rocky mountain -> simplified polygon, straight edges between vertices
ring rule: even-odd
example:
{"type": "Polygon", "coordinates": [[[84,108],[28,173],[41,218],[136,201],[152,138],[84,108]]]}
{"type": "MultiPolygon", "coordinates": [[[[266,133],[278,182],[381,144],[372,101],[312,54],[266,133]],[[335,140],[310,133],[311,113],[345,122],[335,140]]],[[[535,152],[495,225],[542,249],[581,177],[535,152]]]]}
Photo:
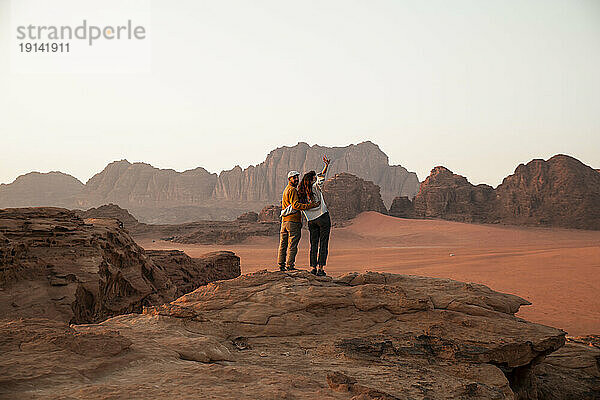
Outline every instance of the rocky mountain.
{"type": "Polygon", "coordinates": [[[388,156],[375,144],[368,141],[359,144],[339,147],[310,146],[306,143],[299,143],[292,147],[281,147],[271,152],[264,162],[243,170],[237,167],[229,171],[223,171],[219,176],[215,190],[215,197],[219,199],[232,200],[261,201],[263,204],[280,200],[281,193],[287,184],[287,172],[294,169],[303,172],[322,169],[322,157],[325,153],[331,160],[329,171],[329,176],[344,172],[352,174],[366,180],[371,181],[381,188],[381,195],[384,201],[390,204],[393,198],[400,195],[414,197],[418,189],[419,182],[415,173],[409,172],[401,166],[390,166],[388,156]]]}
{"type": "Polygon", "coordinates": [[[493,223],[497,222],[520,225],[534,225],[586,229],[600,229],[600,173],[572,157],[565,155],[557,155],[545,161],[538,159],[518,166],[513,174],[505,178],[502,183],[495,189],[487,185],[472,185],[465,177],[455,174],[443,167],[435,167],[421,185],[418,194],[411,203],[397,198],[394,202],[403,203],[402,211],[395,205],[389,213],[395,216],[406,216],[411,214],[418,218],[439,218],[457,221],[470,222],[493,223]]]}
{"type": "Polygon", "coordinates": [[[73,207],[84,188],[84,184],[72,176],[58,171],[45,173],[33,172],[18,177],[10,184],[0,184],[0,207],[19,207],[42,206],[73,207]]]}
{"type": "Polygon", "coordinates": [[[67,323],[88,323],[101,321],[111,316],[134,312],[141,312],[142,307],[171,301],[188,289],[192,290],[214,279],[232,278],[240,274],[239,258],[232,253],[219,254],[219,262],[214,261],[215,255],[207,255],[205,259],[193,259],[177,254],[155,252],[149,257],[146,253],[114,219],[96,219],[88,224],[72,211],[58,208],[15,208],[0,210],[0,318],[33,317],[43,316],[67,323]],[[185,273],[185,278],[179,277],[185,273]]]}
{"type": "Polygon", "coordinates": [[[546,371],[536,369],[565,344],[565,333],[557,329],[528,322],[513,315],[528,302],[516,296],[496,292],[482,285],[463,283],[451,280],[379,273],[349,274],[336,279],[314,276],[304,271],[286,273],[264,271],[201,287],[169,304],[146,308],[143,315],[133,314],[111,318],[100,324],[65,326],[46,319],[0,320],[0,352],[0,397],[38,399],[59,397],[89,399],[113,397],[132,398],[226,398],[251,399],[257,396],[268,399],[294,398],[303,399],[567,399],[582,393],[593,397],[598,395],[593,386],[598,374],[598,364],[588,362],[599,354],[592,348],[585,354],[588,358],[557,357],[546,371]],[[565,364],[588,366],[569,376],[565,364]],[[550,391],[553,397],[542,397],[550,391]]]}
{"type": "Polygon", "coordinates": [[[216,182],[217,176],[200,167],[182,172],[181,173],[171,169],[159,169],[145,163],[129,163],[126,159],[108,164],[103,171],[93,176],[86,184],[82,196],[82,205],[91,205],[112,203],[131,208],[146,208],[200,204],[204,201],[210,199],[216,182]]]}
{"type": "Polygon", "coordinates": [[[201,220],[232,220],[244,212],[260,210],[265,205],[279,201],[287,180],[287,172],[292,169],[305,172],[322,168],[321,157],[325,154],[331,159],[330,176],[342,172],[348,172],[373,182],[380,187],[383,200],[390,203],[395,196],[402,195],[412,198],[416,193],[419,183],[416,175],[397,165],[389,165],[388,157],[372,142],[363,143],[341,147],[310,146],[305,143],[273,150],[262,163],[243,169],[238,166],[217,175],[200,168],[180,172],[170,169],[159,169],[145,163],[131,163],[125,160],[111,162],[84,185],[72,177],[59,173],[40,174],[32,173],[20,177],[10,184],[0,186],[0,207],[33,206],[48,205],[84,209],[113,203],[128,210],[141,221],[149,223],[180,223],[201,220]]]}
{"type": "Polygon", "coordinates": [[[595,170],[572,157],[565,155],[556,155],[546,161],[540,159],[536,159],[524,165],[519,165],[515,170],[514,174],[506,177],[496,189],[499,205],[498,213],[503,222],[518,224],[529,224],[589,229],[600,229],[600,174],[595,170]]]}
{"type": "Polygon", "coordinates": [[[324,182],[323,187],[323,196],[330,214],[332,221],[344,221],[349,220],[366,211],[376,211],[386,215],[387,211],[380,195],[379,187],[372,182],[364,180],[358,177],[348,173],[339,173],[324,182]]]}
{"type": "Polygon", "coordinates": [[[482,184],[475,186],[469,183],[465,177],[456,174],[442,166],[434,168],[422,184],[418,193],[414,200],[414,214],[418,217],[434,217],[463,222],[487,222],[495,209],[495,197],[494,189],[490,186],[482,184]]]}

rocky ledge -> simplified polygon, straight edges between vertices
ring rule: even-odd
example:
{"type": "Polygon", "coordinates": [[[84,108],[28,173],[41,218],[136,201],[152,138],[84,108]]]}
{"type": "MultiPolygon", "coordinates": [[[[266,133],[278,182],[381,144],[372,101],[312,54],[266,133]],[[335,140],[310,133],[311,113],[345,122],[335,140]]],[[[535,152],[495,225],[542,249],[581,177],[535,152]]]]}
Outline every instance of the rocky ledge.
{"type": "Polygon", "coordinates": [[[535,374],[546,358],[565,344],[565,333],[557,329],[528,322],[514,316],[520,306],[530,304],[520,297],[496,292],[483,285],[457,282],[452,280],[378,273],[350,274],[337,279],[316,277],[304,271],[289,273],[263,271],[229,280],[210,283],[168,304],[145,308],[144,313],[113,317],[99,324],[66,327],[44,320],[1,321],[0,395],[22,398],[117,398],[360,399],[542,399],[546,383],[535,374]]]}
{"type": "Polygon", "coordinates": [[[171,301],[183,294],[216,279],[229,279],[240,275],[240,258],[230,252],[221,252],[208,254],[201,258],[193,259],[181,252],[153,251],[149,255],[137,245],[119,220],[108,218],[93,218],[84,220],[71,211],[59,208],[16,208],[0,210],[0,318],[35,317],[41,316],[63,322],[78,323],[98,322],[115,315],[142,311],[142,307],[171,301]]]}

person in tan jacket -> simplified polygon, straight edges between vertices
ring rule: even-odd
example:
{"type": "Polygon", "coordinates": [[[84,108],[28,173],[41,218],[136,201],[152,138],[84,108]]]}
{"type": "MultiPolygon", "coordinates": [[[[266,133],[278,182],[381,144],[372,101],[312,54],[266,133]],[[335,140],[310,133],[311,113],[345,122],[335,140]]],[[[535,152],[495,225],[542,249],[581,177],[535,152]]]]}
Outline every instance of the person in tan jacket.
{"type": "Polygon", "coordinates": [[[281,216],[282,220],[280,232],[280,241],[278,251],[278,263],[281,271],[290,270],[295,270],[295,259],[297,252],[297,247],[301,237],[301,229],[302,227],[300,211],[320,206],[320,202],[300,203],[297,188],[299,181],[299,172],[291,170],[288,174],[288,184],[283,192],[281,205],[282,207],[282,212],[281,216]]]}

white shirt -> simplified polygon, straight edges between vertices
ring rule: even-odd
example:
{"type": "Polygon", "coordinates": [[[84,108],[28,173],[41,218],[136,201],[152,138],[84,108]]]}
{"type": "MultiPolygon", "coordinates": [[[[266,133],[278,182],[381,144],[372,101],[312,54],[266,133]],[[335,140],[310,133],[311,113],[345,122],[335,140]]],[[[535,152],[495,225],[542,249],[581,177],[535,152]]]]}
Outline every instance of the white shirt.
{"type": "Polygon", "coordinates": [[[322,190],[322,185],[325,180],[324,176],[317,175],[317,180],[315,184],[313,184],[312,191],[313,189],[313,194],[316,200],[320,200],[320,205],[321,206],[302,211],[307,220],[310,221],[315,219],[328,212],[328,210],[323,197],[322,190]]]}

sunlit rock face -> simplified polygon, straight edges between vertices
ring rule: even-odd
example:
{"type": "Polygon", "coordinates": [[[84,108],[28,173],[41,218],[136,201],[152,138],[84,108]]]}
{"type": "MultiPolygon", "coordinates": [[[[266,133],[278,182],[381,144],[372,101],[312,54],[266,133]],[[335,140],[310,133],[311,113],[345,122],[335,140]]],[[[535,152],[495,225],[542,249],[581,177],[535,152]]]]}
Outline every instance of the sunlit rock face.
{"type": "Polygon", "coordinates": [[[114,315],[141,312],[143,307],[168,302],[185,293],[214,280],[233,278],[240,275],[240,259],[231,252],[210,253],[200,258],[191,258],[180,252],[152,251],[150,255],[137,245],[121,222],[113,218],[100,218],[82,219],[75,212],[58,208],[15,208],[0,210],[0,318],[24,318],[41,316],[68,323],[88,323],[101,321],[114,315]]]}
{"type": "Polygon", "coordinates": [[[318,277],[304,271],[286,273],[263,271],[229,280],[214,282],[165,305],[146,308],[144,313],[118,316],[94,325],[60,325],[44,319],[0,320],[2,358],[0,395],[16,398],[103,398],[114,396],[129,398],[257,398],[276,398],[327,399],[354,398],[517,399],[540,398],[534,366],[565,344],[564,331],[528,322],[513,315],[528,301],[513,295],[498,293],[485,286],[442,279],[380,273],[350,274],[338,278],[318,277]]]}
{"type": "Polygon", "coordinates": [[[586,229],[600,229],[600,173],[572,157],[564,155],[557,155],[547,160],[533,160],[526,164],[522,164],[495,189],[487,185],[473,185],[464,177],[456,174],[442,166],[435,167],[421,185],[418,193],[413,201],[414,209],[414,216],[422,218],[438,218],[466,222],[503,223],[519,225],[534,225],[586,229]]]}

